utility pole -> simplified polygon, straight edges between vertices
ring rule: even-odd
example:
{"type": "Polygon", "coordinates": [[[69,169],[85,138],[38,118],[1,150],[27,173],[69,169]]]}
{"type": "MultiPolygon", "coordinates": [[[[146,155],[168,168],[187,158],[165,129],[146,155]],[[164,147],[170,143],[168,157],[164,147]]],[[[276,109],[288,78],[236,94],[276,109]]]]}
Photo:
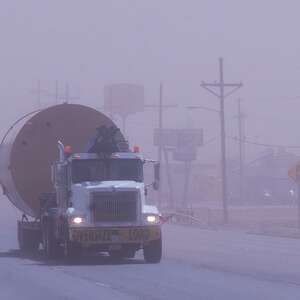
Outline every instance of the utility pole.
{"type": "Polygon", "coordinates": [[[55,82],[55,104],[57,105],[59,102],[59,84],[57,79],[55,82]]]}
{"type": "MultiPolygon", "coordinates": [[[[63,97],[60,98],[65,101],[63,102],[65,103],[69,103],[69,101],[73,100],[77,100],[80,98],[77,96],[71,96],[69,83],[67,82],[66,81],[65,88],[65,92],[63,97]]],[[[57,87],[57,92],[55,96],[56,97],[58,97],[58,85],[57,87]]]]}
{"type": "Polygon", "coordinates": [[[185,161],[184,164],[185,169],[184,170],[184,175],[185,173],[184,180],[184,184],[183,197],[181,206],[184,208],[187,208],[189,206],[188,203],[188,195],[190,179],[191,169],[191,161],[185,161]]]}
{"type": "Polygon", "coordinates": [[[59,82],[57,79],[55,82],[55,89],[54,93],[50,91],[43,89],[42,90],[41,82],[39,79],[37,82],[37,88],[36,90],[32,90],[31,92],[37,95],[37,100],[38,108],[41,109],[42,105],[42,96],[45,97],[55,99],[55,105],[59,104],[60,100],[67,103],[72,100],[77,100],[81,98],[78,96],[72,96],[70,95],[70,91],[69,84],[67,83],[65,84],[65,88],[64,92],[61,96],[60,93],[59,86],[59,82]]]}
{"type": "MultiPolygon", "coordinates": [[[[157,158],[158,156],[158,161],[161,166],[162,162],[163,158],[162,157],[164,153],[164,159],[165,157],[166,167],[166,171],[169,188],[170,194],[170,201],[173,206],[173,190],[172,185],[171,174],[169,171],[169,162],[168,153],[163,144],[163,112],[165,109],[178,107],[176,106],[178,105],[164,105],[163,102],[163,84],[161,81],[159,88],[159,101],[158,105],[145,105],[145,107],[152,108],[158,108],[158,151],[157,158]]],[[[162,193],[161,186],[158,192],[159,193],[158,198],[159,203],[158,206],[161,207],[162,202],[161,204],[162,193]]],[[[162,176],[160,176],[161,180],[162,183],[162,176]]]]}
{"type": "Polygon", "coordinates": [[[221,138],[221,162],[222,170],[221,174],[222,180],[222,193],[223,215],[223,219],[224,223],[228,223],[228,209],[227,180],[226,157],[226,146],[225,123],[225,112],[224,108],[225,104],[225,98],[234,93],[234,92],[242,87],[242,83],[224,83],[223,62],[223,58],[219,58],[219,82],[215,83],[210,83],[202,82],[201,85],[204,89],[216,96],[220,101],[220,124],[221,130],[220,134],[221,138]],[[225,88],[232,88],[229,92],[225,93],[225,88]],[[219,93],[214,90],[217,88],[219,89],[219,93]]]}
{"type": "MultiPolygon", "coordinates": [[[[158,161],[160,165],[160,173],[161,173],[162,154],[162,138],[163,120],[163,87],[162,83],[160,83],[159,92],[159,102],[158,106],[159,112],[158,127],[159,135],[158,154],[158,161]]],[[[161,208],[162,188],[161,190],[162,184],[160,184],[160,187],[158,191],[158,204],[159,208],[161,208]]],[[[160,178],[162,178],[161,174],[160,174],[160,178]]]]}
{"type": "Polygon", "coordinates": [[[67,82],[65,86],[65,100],[67,104],[69,101],[70,96],[69,87],[69,83],[67,82]]]}
{"type": "Polygon", "coordinates": [[[109,89],[109,115],[112,121],[113,119],[114,121],[114,112],[112,98],[112,91],[113,90],[109,89]]]}
{"type": "Polygon", "coordinates": [[[162,139],[162,135],[163,123],[162,124],[163,118],[163,87],[162,83],[160,83],[159,96],[159,120],[158,124],[159,132],[159,138],[158,155],[158,159],[159,163],[161,163],[162,157],[162,142],[161,144],[162,139]]]}
{"type": "Polygon", "coordinates": [[[239,176],[240,174],[239,181],[239,191],[240,201],[243,202],[244,200],[244,174],[245,154],[245,128],[244,124],[245,116],[242,112],[241,107],[241,99],[238,99],[238,121],[239,141],[239,176]]]}
{"type": "Polygon", "coordinates": [[[37,96],[38,100],[37,98],[38,103],[38,107],[40,110],[41,106],[41,91],[42,93],[41,88],[41,84],[40,80],[38,80],[37,85],[37,96]]]}
{"type": "Polygon", "coordinates": [[[45,96],[47,93],[47,91],[42,89],[41,82],[41,80],[37,80],[37,88],[33,90],[30,91],[31,93],[36,95],[37,97],[36,102],[38,109],[41,109],[42,107],[42,96],[45,96]]]}

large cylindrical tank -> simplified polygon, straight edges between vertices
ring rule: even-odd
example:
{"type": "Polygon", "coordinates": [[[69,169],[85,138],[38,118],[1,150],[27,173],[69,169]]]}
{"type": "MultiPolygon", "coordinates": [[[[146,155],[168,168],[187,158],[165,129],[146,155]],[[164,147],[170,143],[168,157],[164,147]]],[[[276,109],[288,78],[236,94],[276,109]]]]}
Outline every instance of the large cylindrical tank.
{"type": "Polygon", "coordinates": [[[85,148],[90,138],[94,136],[96,132],[96,128],[103,125],[110,126],[115,126],[113,122],[106,116],[97,110],[82,105],[72,104],[60,104],[62,105],[53,106],[29,115],[16,122],[3,140],[0,147],[0,182],[5,193],[11,202],[24,213],[33,217],[39,217],[39,198],[40,194],[53,191],[53,187],[51,181],[51,164],[58,159],[58,148],[57,144],[60,139],[65,145],[70,145],[74,152],[82,152],[85,148]]]}

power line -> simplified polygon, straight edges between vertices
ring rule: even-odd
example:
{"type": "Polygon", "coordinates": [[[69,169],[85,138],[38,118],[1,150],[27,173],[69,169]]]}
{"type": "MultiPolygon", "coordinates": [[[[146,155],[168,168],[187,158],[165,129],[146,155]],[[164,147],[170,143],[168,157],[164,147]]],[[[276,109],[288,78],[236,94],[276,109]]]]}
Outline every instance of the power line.
{"type": "Polygon", "coordinates": [[[42,103],[42,96],[44,96],[48,94],[47,90],[42,89],[41,82],[41,80],[38,80],[37,83],[37,88],[33,90],[30,91],[31,93],[36,95],[37,97],[37,105],[38,109],[41,109],[42,103]]]}
{"type": "MultiPolygon", "coordinates": [[[[226,138],[232,140],[236,142],[238,142],[242,141],[243,143],[252,145],[257,146],[273,148],[279,148],[296,149],[300,149],[300,145],[298,146],[294,145],[281,145],[262,143],[251,141],[245,139],[241,139],[237,137],[230,136],[226,136],[226,138]]],[[[205,146],[214,142],[217,140],[217,137],[214,137],[204,142],[203,146],[205,146]]]]}
{"type": "MultiPolygon", "coordinates": [[[[258,146],[274,148],[281,148],[296,149],[300,149],[300,145],[286,145],[262,143],[260,142],[250,141],[246,139],[242,140],[244,143],[258,146]]],[[[226,138],[233,140],[237,142],[238,142],[242,141],[238,137],[226,136],[226,138]]]]}
{"type": "Polygon", "coordinates": [[[220,134],[221,138],[221,150],[222,172],[222,189],[223,211],[223,215],[224,223],[228,223],[228,218],[227,195],[227,189],[226,154],[226,146],[225,123],[225,111],[224,113],[225,98],[232,94],[236,91],[242,87],[242,83],[224,83],[223,64],[223,58],[219,58],[219,82],[211,83],[202,82],[200,86],[215,96],[220,99],[220,124],[221,130],[220,134]],[[230,88],[230,90],[226,93],[224,88],[230,88]],[[219,93],[215,91],[216,88],[219,89],[219,93]]]}
{"type": "Polygon", "coordinates": [[[213,137],[215,138],[212,138],[203,143],[202,147],[203,146],[205,146],[214,142],[217,140],[217,137],[213,137]]]}
{"type": "Polygon", "coordinates": [[[239,185],[240,199],[243,203],[244,195],[244,174],[245,154],[245,142],[244,144],[245,136],[245,125],[244,127],[245,116],[242,112],[241,107],[241,99],[238,99],[238,121],[239,141],[239,170],[240,180],[239,185]]]}
{"type": "MultiPolygon", "coordinates": [[[[236,142],[241,142],[243,143],[252,145],[257,146],[273,148],[279,148],[296,149],[300,149],[300,145],[292,145],[274,144],[262,143],[248,140],[244,137],[245,138],[241,139],[238,137],[230,136],[226,136],[226,139],[228,139],[232,140],[236,142]]],[[[203,146],[205,146],[214,142],[217,140],[217,137],[214,137],[204,142],[203,146]]]]}
{"type": "MultiPolygon", "coordinates": [[[[164,98],[164,94],[163,83],[161,82],[159,86],[159,100],[158,104],[143,105],[147,108],[151,108],[158,109],[158,132],[159,136],[158,151],[158,160],[160,164],[162,164],[163,156],[162,156],[164,153],[164,156],[166,164],[166,170],[169,189],[169,199],[171,203],[172,206],[174,206],[173,193],[173,189],[172,185],[171,174],[169,164],[168,152],[167,151],[163,145],[162,139],[163,129],[164,131],[163,116],[163,111],[169,108],[175,108],[178,106],[176,105],[164,104],[163,102],[164,98]]],[[[158,193],[159,191],[158,200],[159,208],[161,208],[162,204],[162,190],[160,187],[158,193]]]]}

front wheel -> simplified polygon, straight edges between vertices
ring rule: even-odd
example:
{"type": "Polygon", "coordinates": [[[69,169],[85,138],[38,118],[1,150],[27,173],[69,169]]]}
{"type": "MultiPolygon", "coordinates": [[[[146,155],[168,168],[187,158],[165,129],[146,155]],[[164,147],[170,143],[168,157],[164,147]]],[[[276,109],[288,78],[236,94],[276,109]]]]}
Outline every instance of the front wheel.
{"type": "Polygon", "coordinates": [[[148,244],[149,245],[144,246],[143,252],[144,254],[144,258],[147,263],[159,263],[162,257],[162,240],[160,237],[160,239],[152,241],[148,244]]]}
{"type": "Polygon", "coordinates": [[[79,244],[66,240],[64,246],[64,254],[65,258],[67,261],[72,263],[79,262],[82,256],[82,248],[79,244]]]}
{"type": "Polygon", "coordinates": [[[50,222],[46,222],[43,227],[43,246],[44,252],[46,257],[50,259],[59,258],[61,253],[61,249],[59,243],[55,238],[53,233],[53,229],[50,222]]]}

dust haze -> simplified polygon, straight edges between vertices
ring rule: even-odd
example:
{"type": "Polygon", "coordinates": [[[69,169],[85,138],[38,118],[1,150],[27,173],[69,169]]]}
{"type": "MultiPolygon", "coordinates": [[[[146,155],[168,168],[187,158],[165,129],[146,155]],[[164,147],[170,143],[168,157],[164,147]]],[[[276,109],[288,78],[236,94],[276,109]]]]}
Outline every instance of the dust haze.
{"type": "MultiPolygon", "coordinates": [[[[218,134],[218,116],[205,111],[186,112],[185,105],[202,105],[218,108],[218,101],[200,88],[201,80],[213,81],[218,79],[217,57],[224,56],[225,81],[243,81],[244,88],[226,101],[226,112],[229,118],[236,114],[236,98],[241,96],[247,119],[247,137],[272,144],[297,144],[297,136],[294,129],[297,118],[299,66],[297,62],[300,43],[297,38],[299,5],[297,1],[285,3],[270,1],[228,1],[219,3],[215,1],[133,1],[89,1],[85,3],[78,1],[48,1],[42,2],[29,0],[25,2],[15,1],[3,1],[1,12],[1,90],[6,112],[2,121],[3,127],[17,116],[38,106],[36,95],[32,94],[32,90],[36,90],[39,79],[44,90],[54,93],[55,81],[59,80],[62,90],[69,81],[71,93],[81,96],[79,102],[101,107],[103,100],[103,88],[106,84],[124,82],[141,84],[145,87],[147,104],[157,103],[159,81],[165,82],[165,102],[179,105],[179,109],[166,112],[165,117],[166,126],[187,126],[188,120],[195,126],[204,127],[207,140],[218,134]]],[[[132,140],[145,144],[146,149],[152,145],[151,137],[156,118],[154,111],[148,111],[144,114],[133,116],[128,124],[132,140]],[[137,122],[143,130],[141,134],[135,130],[137,122]]],[[[229,134],[236,135],[236,127],[232,119],[227,125],[229,134]]],[[[207,154],[217,153],[215,145],[202,150],[207,154]]],[[[42,105],[51,105],[54,100],[43,96],[42,105]]]]}
{"type": "MultiPolygon", "coordinates": [[[[295,299],[299,291],[299,243],[298,185],[287,173],[300,159],[300,134],[298,130],[300,102],[300,76],[299,1],[179,0],[53,0],[49,1],[27,0],[1,0],[0,25],[1,46],[0,51],[1,137],[16,119],[29,112],[65,102],[86,105],[104,111],[104,88],[109,85],[125,83],[144,87],[146,109],[129,116],[126,122],[126,134],[131,146],[139,145],[143,154],[150,159],[158,159],[158,150],[153,141],[154,129],[159,127],[159,115],[157,107],[162,83],[164,105],[177,106],[163,110],[163,127],[177,129],[203,129],[203,144],[197,148],[197,155],[189,164],[176,159],[169,150],[162,153],[160,192],[149,190],[150,202],[159,206],[166,220],[164,257],[167,262],[158,278],[181,273],[184,268],[189,282],[187,287],[178,288],[178,295],[174,292],[183,279],[176,275],[172,276],[152,295],[157,285],[156,270],[142,271],[146,282],[136,284],[134,276],[123,283],[112,266],[105,266],[108,276],[100,288],[106,290],[108,285],[119,292],[110,299],[121,299],[126,294],[131,300],[143,296],[147,299],[196,299],[199,287],[193,278],[201,276],[207,281],[202,291],[205,299],[221,299],[222,293],[228,299],[261,299],[268,294],[273,299],[295,299]],[[225,99],[228,222],[224,222],[224,206],[222,188],[219,99],[201,87],[201,82],[215,83],[219,81],[219,57],[224,59],[224,83],[243,83],[242,87],[225,99]],[[202,270],[194,270],[190,266],[208,266],[202,270]],[[178,231],[183,238],[183,244],[178,241],[178,231]],[[238,108],[238,98],[241,104],[240,119],[238,108]],[[178,265],[177,260],[184,260],[184,266],[178,265]],[[209,286],[212,281],[217,281],[216,286],[209,286]],[[192,110],[187,106],[200,106],[192,110]],[[224,280],[226,272],[231,275],[224,280]],[[120,282],[114,286],[116,277],[120,282]],[[170,297],[162,298],[165,292],[170,297]],[[257,294],[250,293],[257,288],[257,294]]],[[[14,230],[21,212],[11,206],[3,195],[0,202],[0,226],[8,228],[0,234],[3,240],[0,250],[17,248],[14,230]]],[[[99,273],[88,266],[76,266],[72,279],[63,277],[70,285],[79,278],[82,270],[95,281],[99,273]]],[[[124,274],[142,266],[125,263],[124,274]]],[[[146,181],[151,184],[153,168],[146,170],[146,181]]],[[[114,121],[122,129],[122,119],[116,115],[114,121]]],[[[41,273],[53,278],[44,265],[41,273]]],[[[58,292],[53,297],[67,296],[71,295],[58,292]]],[[[0,259],[8,260],[4,251],[0,259]]],[[[43,284],[38,287],[43,292],[43,284]]],[[[15,282],[23,281],[18,277],[15,282]]]]}

